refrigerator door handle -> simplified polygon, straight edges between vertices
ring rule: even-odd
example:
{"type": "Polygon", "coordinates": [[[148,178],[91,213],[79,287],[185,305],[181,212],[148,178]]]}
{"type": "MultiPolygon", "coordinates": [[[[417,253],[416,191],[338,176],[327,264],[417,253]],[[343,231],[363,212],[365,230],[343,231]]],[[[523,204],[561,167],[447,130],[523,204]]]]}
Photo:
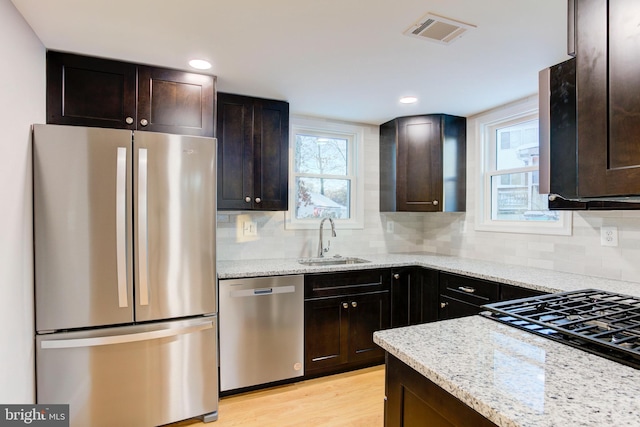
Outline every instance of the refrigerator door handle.
{"type": "Polygon", "coordinates": [[[139,271],[140,305],[149,305],[148,273],[148,224],[147,201],[147,180],[148,150],[145,148],[140,148],[138,154],[138,217],[138,239],[139,271]]]}
{"type": "Polygon", "coordinates": [[[193,333],[213,328],[213,322],[210,317],[197,323],[182,327],[156,330],[131,334],[99,337],[55,340],[41,340],[41,349],[59,349],[89,347],[120,344],[151,340],[164,338],[193,333]]]}
{"type": "Polygon", "coordinates": [[[117,287],[119,308],[128,307],[127,283],[126,236],[126,223],[127,209],[126,205],[127,151],[127,147],[117,147],[116,196],[116,247],[117,287]]]}

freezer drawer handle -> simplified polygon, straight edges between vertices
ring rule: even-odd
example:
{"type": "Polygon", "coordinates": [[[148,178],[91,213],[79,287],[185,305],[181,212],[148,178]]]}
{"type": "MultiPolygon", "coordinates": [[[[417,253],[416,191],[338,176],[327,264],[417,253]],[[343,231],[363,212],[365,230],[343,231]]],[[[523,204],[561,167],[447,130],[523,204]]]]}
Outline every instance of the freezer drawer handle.
{"type": "Polygon", "coordinates": [[[234,290],[229,293],[230,297],[246,297],[268,295],[290,293],[295,293],[295,286],[276,286],[278,287],[266,288],[259,288],[239,290],[234,290]]]}
{"type": "Polygon", "coordinates": [[[119,308],[128,307],[127,282],[126,240],[126,201],[127,147],[117,147],[116,186],[116,248],[117,288],[119,308]]]}
{"type": "Polygon", "coordinates": [[[138,237],[139,247],[138,252],[139,258],[138,263],[140,295],[140,305],[149,305],[148,274],[148,244],[147,201],[147,148],[140,148],[138,158],[138,169],[139,173],[138,178],[138,237]]]}
{"type": "Polygon", "coordinates": [[[164,338],[181,335],[194,333],[200,331],[213,328],[213,323],[211,319],[180,328],[166,329],[123,335],[76,339],[60,340],[46,340],[41,341],[41,349],[58,349],[71,348],[92,347],[104,345],[109,345],[120,344],[164,338]]]}

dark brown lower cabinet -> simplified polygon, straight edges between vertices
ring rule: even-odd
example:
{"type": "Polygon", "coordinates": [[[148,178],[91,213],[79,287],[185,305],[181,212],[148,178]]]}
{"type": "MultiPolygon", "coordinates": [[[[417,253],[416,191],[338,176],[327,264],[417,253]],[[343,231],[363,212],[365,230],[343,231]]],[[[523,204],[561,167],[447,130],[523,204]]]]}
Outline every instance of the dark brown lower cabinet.
{"type": "Polygon", "coordinates": [[[420,267],[403,267],[392,269],[391,292],[391,328],[401,327],[434,321],[438,319],[437,303],[438,299],[438,271],[420,267]]]}
{"type": "Polygon", "coordinates": [[[371,365],[384,363],[384,351],[378,345],[373,342],[373,332],[387,328],[389,323],[389,291],[382,291],[365,294],[357,294],[305,301],[305,375],[310,376],[346,370],[371,365]]]}
{"type": "Polygon", "coordinates": [[[386,354],[386,379],[385,388],[386,398],[385,402],[384,427],[493,427],[497,426],[464,403],[392,355],[386,354]]]}

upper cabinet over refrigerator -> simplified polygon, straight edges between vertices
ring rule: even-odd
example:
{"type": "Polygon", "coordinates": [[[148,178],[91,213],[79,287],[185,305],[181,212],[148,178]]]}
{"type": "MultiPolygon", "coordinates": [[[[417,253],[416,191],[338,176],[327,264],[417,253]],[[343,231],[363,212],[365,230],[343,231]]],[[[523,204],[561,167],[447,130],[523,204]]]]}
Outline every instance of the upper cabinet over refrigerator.
{"type": "Polygon", "coordinates": [[[105,59],[52,51],[47,51],[47,123],[137,130],[210,137],[214,137],[215,91],[216,78],[213,76],[105,59]]]}

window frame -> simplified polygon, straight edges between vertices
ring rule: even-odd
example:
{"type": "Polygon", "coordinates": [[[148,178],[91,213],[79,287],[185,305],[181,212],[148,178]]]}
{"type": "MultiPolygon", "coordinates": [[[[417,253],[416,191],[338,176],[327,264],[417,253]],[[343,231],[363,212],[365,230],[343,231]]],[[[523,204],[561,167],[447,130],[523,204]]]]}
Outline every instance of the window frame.
{"type": "Polygon", "coordinates": [[[317,229],[321,218],[296,219],[295,212],[297,199],[296,178],[300,176],[324,177],[330,179],[350,179],[350,204],[349,209],[351,218],[347,219],[333,218],[337,229],[364,229],[364,161],[363,154],[364,128],[360,126],[325,121],[320,119],[302,118],[293,116],[290,121],[289,178],[289,210],[285,212],[285,229],[317,229]],[[347,175],[295,173],[296,135],[300,133],[338,138],[344,138],[348,140],[347,155],[347,175]]]}
{"type": "Polygon", "coordinates": [[[492,177],[513,173],[531,172],[539,169],[539,165],[497,170],[497,156],[495,132],[497,129],[532,120],[539,119],[537,97],[531,97],[522,101],[500,107],[478,116],[474,119],[474,125],[472,129],[475,133],[475,138],[479,151],[477,157],[479,187],[477,192],[475,229],[479,231],[485,231],[549,235],[572,235],[572,213],[567,211],[560,211],[559,220],[552,222],[542,221],[496,220],[492,219],[492,192],[491,181],[492,177]]]}

